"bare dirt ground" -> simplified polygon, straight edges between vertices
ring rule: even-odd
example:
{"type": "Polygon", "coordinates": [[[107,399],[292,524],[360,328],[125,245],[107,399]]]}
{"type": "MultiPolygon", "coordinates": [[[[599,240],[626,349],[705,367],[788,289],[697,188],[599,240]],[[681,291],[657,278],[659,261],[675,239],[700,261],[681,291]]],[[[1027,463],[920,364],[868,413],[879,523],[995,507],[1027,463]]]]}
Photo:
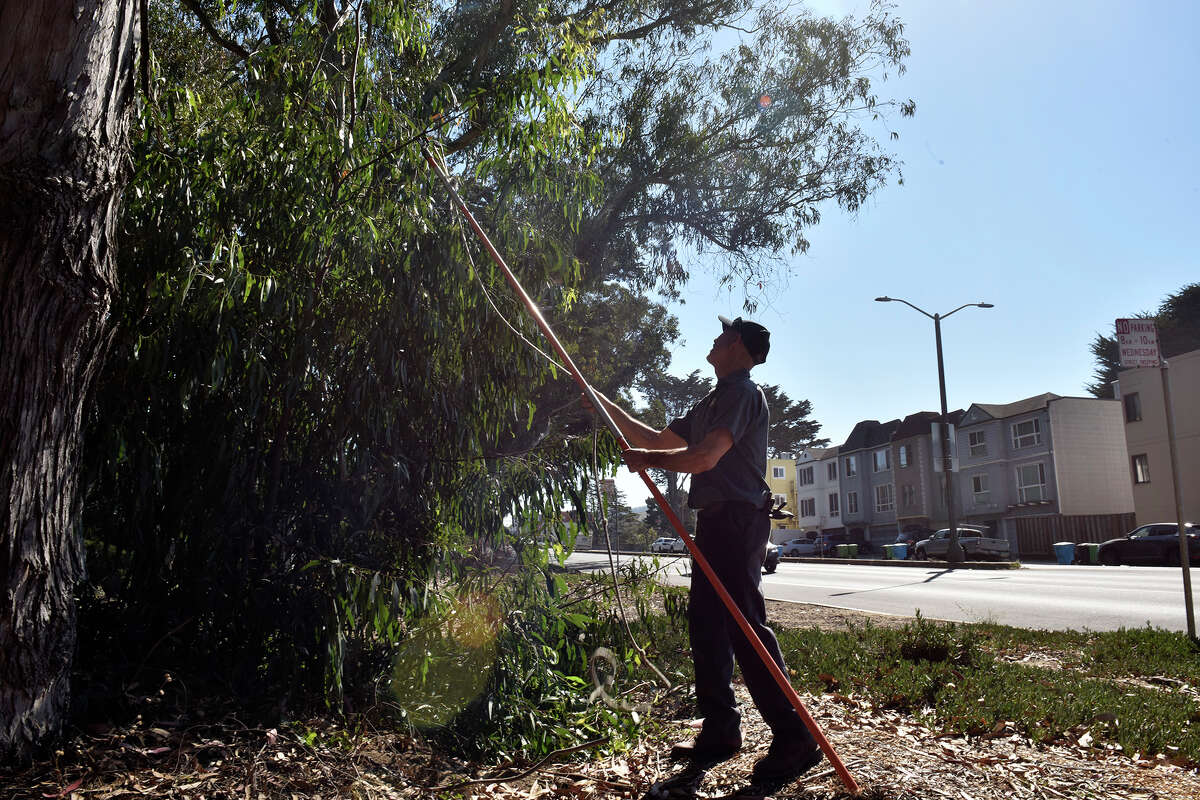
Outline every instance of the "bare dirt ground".
{"type": "MultiPolygon", "coordinates": [[[[769,732],[738,685],[744,708],[744,749],[731,760],[693,778],[687,792],[667,794],[659,790],[680,769],[666,759],[671,743],[695,733],[690,701],[680,691],[659,702],[651,713],[659,724],[618,753],[597,744],[562,753],[541,764],[478,765],[435,750],[419,738],[388,732],[347,732],[321,719],[280,731],[246,728],[231,717],[207,726],[182,727],[167,720],[145,720],[124,729],[76,735],[52,760],[15,775],[0,775],[0,798],[55,798],[81,800],[131,800],[135,798],[237,798],[241,800],[296,799],[495,798],[515,800],[546,798],[773,797],[779,800],[842,800],[851,796],[826,761],[794,783],[765,789],[746,785],[754,763],[769,745],[769,732]]],[[[1126,754],[1083,737],[1071,746],[1039,746],[1002,724],[986,736],[938,736],[911,715],[875,709],[858,697],[834,692],[801,697],[861,788],[864,800],[1009,800],[1179,800],[1200,799],[1200,776],[1170,762],[1168,754],[1126,754]]],[[[905,619],[773,602],[768,616],[780,626],[813,625],[828,628],[853,624],[900,625],[905,619]]]]}
{"type": "Polygon", "coordinates": [[[767,617],[772,624],[786,628],[814,628],[822,630],[845,630],[855,627],[860,627],[869,622],[877,628],[898,628],[912,621],[914,617],[871,613],[816,605],[767,600],[767,617]]]}

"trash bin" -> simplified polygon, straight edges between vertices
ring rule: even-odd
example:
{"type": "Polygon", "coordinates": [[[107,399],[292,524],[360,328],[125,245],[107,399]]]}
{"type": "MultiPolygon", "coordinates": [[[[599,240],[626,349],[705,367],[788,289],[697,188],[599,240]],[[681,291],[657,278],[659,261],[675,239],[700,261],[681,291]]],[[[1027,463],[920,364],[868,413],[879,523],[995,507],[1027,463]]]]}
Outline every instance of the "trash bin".
{"type": "Polygon", "coordinates": [[[1100,543],[1090,542],[1085,544],[1085,548],[1087,553],[1087,563],[1092,564],[1099,564],[1099,553],[1100,543]]]}
{"type": "Polygon", "coordinates": [[[885,544],[882,546],[883,554],[883,558],[886,560],[891,560],[895,558],[894,551],[895,545],[891,544],[885,544]]]}
{"type": "Polygon", "coordinates": [[[893,549],[893,558],[900,560],[905,560],[907,557],[907,544],[902,543],[892,545],[893,549]]]}
{"type": "Polygon", "coordinates": [[[848,551],[848,557],[852,558],[856,558],[858,554],[858,543],[851,543],[847,545],[848,551]]]}
{"type": "Polygon", "coordinates": [[[1075,543],[1071,542],[1058,542],[1053,544],[1054,551],[1058,564],[1067,565],[1072,563],[1074,556],[1074,549],[1075,543]]]}
{"type": "Polygon", "coordinates": [[[838,544],[835,549],[836,557],[841,558],[849,558],[849,546],[845,544],[838,544]]]}

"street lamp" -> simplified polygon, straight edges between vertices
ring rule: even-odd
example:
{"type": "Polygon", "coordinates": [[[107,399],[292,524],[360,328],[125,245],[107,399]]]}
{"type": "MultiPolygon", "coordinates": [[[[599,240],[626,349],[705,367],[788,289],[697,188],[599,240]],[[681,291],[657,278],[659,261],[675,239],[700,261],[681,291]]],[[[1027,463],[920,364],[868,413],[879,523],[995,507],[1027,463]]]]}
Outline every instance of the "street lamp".
{"type": "Polygon", "coordinates": [[[952,564],[964,561],[963,553],[959,540],[954,504],[953,473],[951,466],[949,434],[947,419],[948,414],[940,323],[944,319],[966,307],[993,308],[992,304],[983,302],[964,304],[945,314],[931,314],[903,299],[882,296],[874,299],[878,302],[901,302],[933,320],[935,332],[941,411],[941,420],[940,424],[943,471],[946,477],[945,499],[947,508],[950,537],[947,555],[947,561],[952,564]]]}

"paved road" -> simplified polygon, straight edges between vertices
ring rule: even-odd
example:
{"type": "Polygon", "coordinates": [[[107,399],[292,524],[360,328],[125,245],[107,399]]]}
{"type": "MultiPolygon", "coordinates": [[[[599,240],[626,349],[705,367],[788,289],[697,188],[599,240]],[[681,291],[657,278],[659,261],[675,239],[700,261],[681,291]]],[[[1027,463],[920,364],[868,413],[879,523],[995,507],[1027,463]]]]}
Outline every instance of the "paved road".
{"type": "MultiPolygon", "coordinates": [[[[1032,564],[1018,570],[948,570],[943,566],[901,567],[783,562],[774,575],[763,575],[767,598],[883,613],[912,615],[917,608],[928,618],[973,622],[988,621],[1025,628],[1110,630],[1147,625],[1174,630],[1186,630],[1181,574],[1178,569],[1153,567],[1103,567],[1032,564]]],[[[687,559],[678,559],[664,573],[672,583],[686,583],[687,559]]],[[[607,560],[603,555],[589,553],[572,556],[572,564],[583,567],[607,560]]],[[[1200,570],[1194,570],[1195,582],[1200,589],[1200,570]]]]}

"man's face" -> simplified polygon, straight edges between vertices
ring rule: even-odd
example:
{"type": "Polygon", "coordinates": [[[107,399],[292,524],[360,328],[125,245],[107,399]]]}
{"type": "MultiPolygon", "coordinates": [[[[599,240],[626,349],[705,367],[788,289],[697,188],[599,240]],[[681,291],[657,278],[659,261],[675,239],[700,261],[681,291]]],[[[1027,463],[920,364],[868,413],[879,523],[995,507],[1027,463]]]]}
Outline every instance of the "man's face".
{"type": "Polygon", "coordinates": [[[728,358],[731,348],[735,346],[740,340],[740,334],[732,328],[725,328],[721,334],[714,339],[712,347],[706,359],[711,364],[715,365],[728,358]]]}

